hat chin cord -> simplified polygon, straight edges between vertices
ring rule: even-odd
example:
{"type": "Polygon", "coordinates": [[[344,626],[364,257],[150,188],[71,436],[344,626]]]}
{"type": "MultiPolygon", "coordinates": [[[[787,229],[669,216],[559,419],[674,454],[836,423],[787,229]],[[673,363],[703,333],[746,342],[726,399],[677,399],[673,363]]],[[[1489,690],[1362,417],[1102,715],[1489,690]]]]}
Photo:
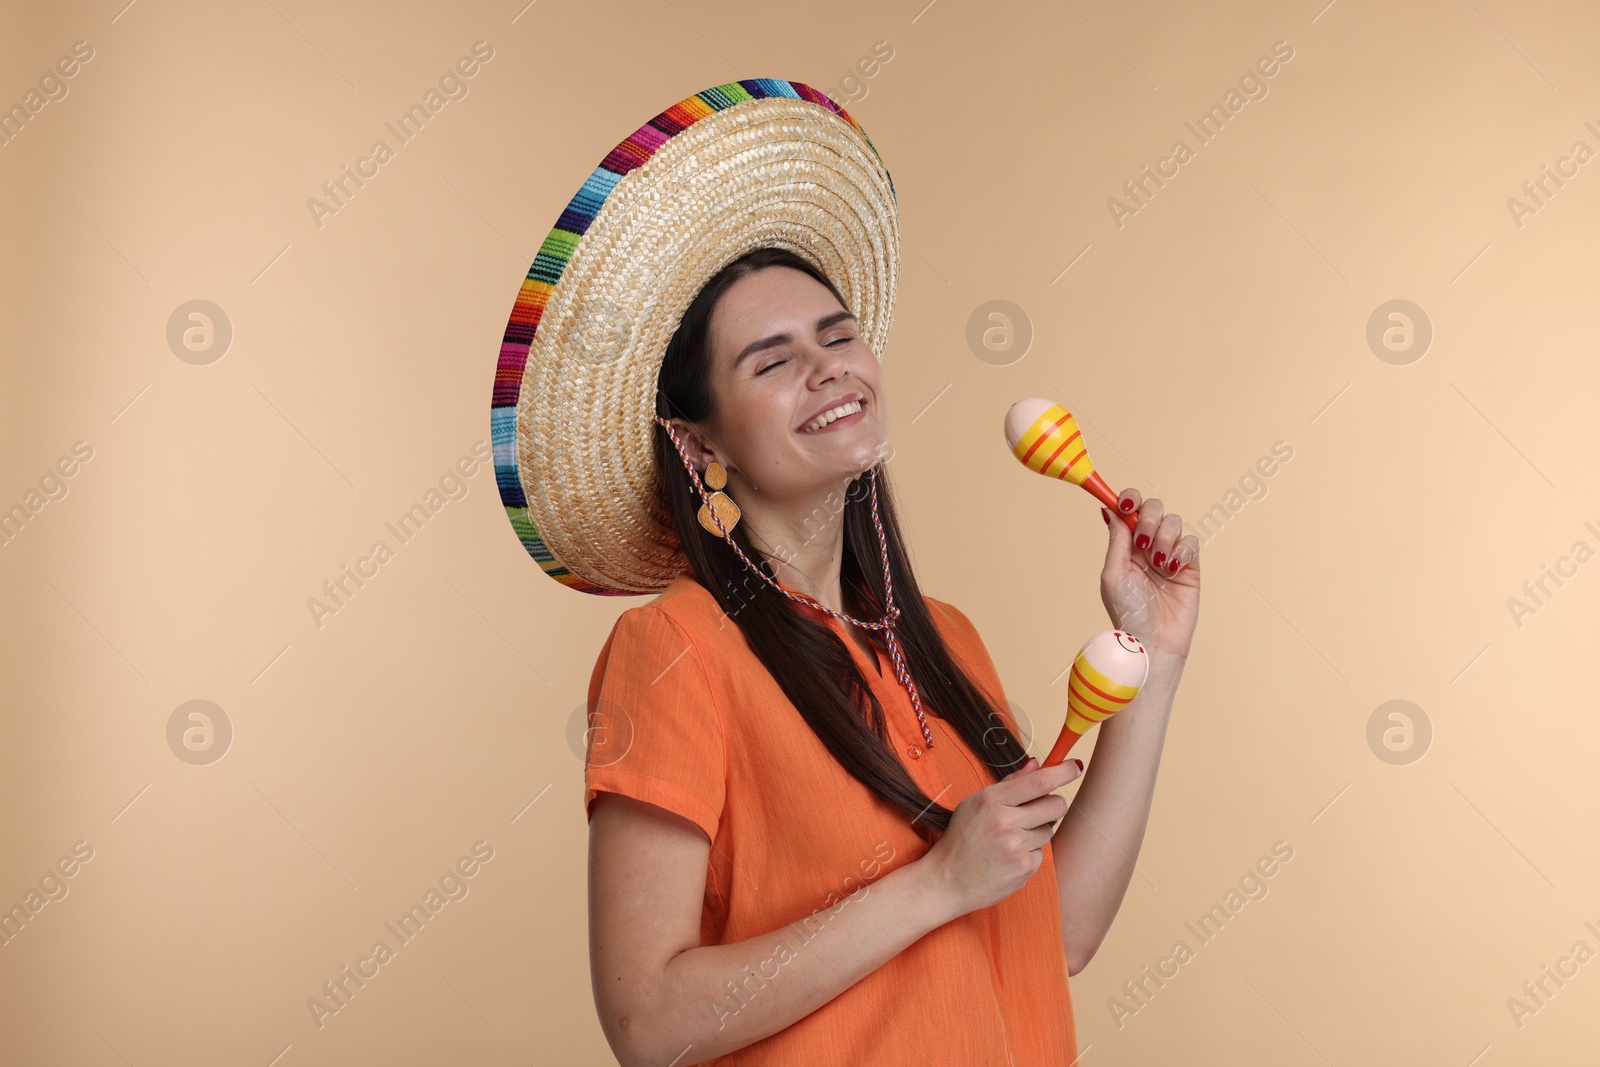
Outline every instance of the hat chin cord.
{"type": "MultiPolygon", "coordinates": [[[[881,631],[894,665],[897,681],[906,689],[920,725],[926,746],[931,750],[934,740],[923,710],[919,694],[908,668],[894,628],[900,612],[894,601],[892,578],[885,536],[879,514],[875,467],[862,473],[870,478],[872,518],[878,541],[886,601],[886,612],[880,620],[873,622],[858,619],[846,613],[833,611],[811,597],[784,589],[770,576],[753,562],[734,540],[714,508],[709,508],[712,518],[725,541],[750,570],[788,599],[866,629],[881,631]]],[[[676,430],[668,419],[656,414],[652,420],[664,427],[680,456],[697,493],[704,503],[709,500],[707,492],[676,430]]]]}

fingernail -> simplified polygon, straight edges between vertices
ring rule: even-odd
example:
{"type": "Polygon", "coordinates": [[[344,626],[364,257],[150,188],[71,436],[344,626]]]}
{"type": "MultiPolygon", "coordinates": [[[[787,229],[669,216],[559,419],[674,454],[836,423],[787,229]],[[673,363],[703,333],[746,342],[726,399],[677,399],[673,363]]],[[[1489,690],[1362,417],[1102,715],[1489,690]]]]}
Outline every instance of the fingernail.
{"type": "Polygon", "coordinates": [[[1169,562],[1169,572],[1175,573],[1180,565],[1178,560],[1174,559],[1169,562]]]}
{"type": "Polygon", "coordinates": [[[1156,552],[1153,557],[1153,563],[1156,567],[1160,567],[1167,556],[1164,552],[1156,552]]]}
{"type": "Polygon", "coordinates": [[[1143,534],[1139,534],[1136,540],[1136,547],[1141,550],[1148,547],[1151,542],[1150,536],[1143,534]]]}
{"type": "Polygon", "coordinates": [[[1120,509],[1124,512],[1130,512],[1133,508],[1133,502],[1129,499],[1122,499],[1119,504],[1120,509]]]}
{"type": "Polygon", "coordinates": [[[1080,773],[1081,774],[1085,767],[1084,762],[1080,759],[1074,757],[1073,761],[1077,766],[1080,773]]]}
{"type": "Polygon", "coordinates": [[[1104,508],[1101,508],[1102,515],[1105,522],[1109,527],[1111,521],[1110,514],[1108,510],[1104,508]]]}

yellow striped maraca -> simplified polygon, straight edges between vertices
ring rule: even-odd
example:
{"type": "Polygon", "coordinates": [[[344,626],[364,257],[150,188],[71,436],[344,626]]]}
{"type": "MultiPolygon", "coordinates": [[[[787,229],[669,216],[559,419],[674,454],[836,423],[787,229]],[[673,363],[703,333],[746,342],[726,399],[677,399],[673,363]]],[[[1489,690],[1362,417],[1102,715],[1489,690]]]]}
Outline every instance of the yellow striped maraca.
{"type": "Polygon", "coordinates": [[[1090,728],[1128,705],[1145,682],[1148,672],[1148,655],[1138,639],[1125,631],[1109,630],[1095,635],[1085,644],[1072,664],[1069,685],[1067,718],[1059,738],[1041,766],[1046,767],[1060,763],[1080,737],[1090,728]]]}
{"type": "Polygon", "coordinates": [[[1035,472],[1083,487],[1105,504],[1113,515],[1121,515],[1131,530],[1136,529],[1138,513],[1121,513],[1119,499],[1095,469],[1074,416],[1054,401],[1042,398],[1031,398],[1014,403],[1005,416],[1005,435],[1008,446],[1019,461],[1035,472]]]}

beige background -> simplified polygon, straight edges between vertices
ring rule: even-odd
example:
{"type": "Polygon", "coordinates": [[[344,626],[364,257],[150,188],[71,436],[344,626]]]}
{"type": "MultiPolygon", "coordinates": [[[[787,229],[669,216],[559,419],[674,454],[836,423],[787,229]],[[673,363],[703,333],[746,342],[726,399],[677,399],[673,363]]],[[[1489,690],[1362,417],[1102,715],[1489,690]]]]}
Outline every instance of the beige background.
{"type": "Polygon", "coordinates": [[[1015,398],[1052,394],[1080,411],[1100,470],[1189,517],[1237,506],[1202,552],[1207,592],[1138,870],[1111,936],[1073,986],[1084,1064],[1565,1063],[1594,1044],[1600,964],[1590,960],[1519,1026],[1506,1002],[1582,942],[1600,953],[1595,700],[1588,677],[1600,592],[1600,481],[1593,448],[1600,162],[1590,162],[1519,226],[1506,202],[1600,125],[1595,8],[1559,2],[1112,4],[833,3],[756,10],[702,2],[319,5],[297,0],[218,4],[10,5],[0,43],[0,103],[19,102],[78,40],[94,55],[0,152],[6,383],[0,443],[0,507],[20,502],[79,440],[94,454],[0,551],[5,688],[0,768],[0,904],[18,903],[79,840],[94,853],[0,953],[0,1062],[52,1064],[610,1063],[588,985],[581,765],[570,734],[596,653],[626,600],[581,596],[543,577],[514,538],[485,467],[406,545],[385,530],[488,434],[490,387],[500,338],[523,272],[564,204],[608,149],[662,107],[736,77],[789,77],[835,93],[874,138],[898,185],[906,256],[887,364],[897,481],[924,585],[971,614],[1045,751],[1065,713],[1060,675],[1080,641],[1107,624],[1095,587],[1106,534],[1087,495],[1026,473],[1000,445],[1000,415],[1015,398]],[[320,1029],[306,1005],[479,840],[494,851],[454,901],[320,1029]],[[479,40],[494,50],[468,87],[320,228],[306,205],[479,40]],[[1279,40],[1294,58],[1121,229],[1106,203],[1168,148],[1279,40]],[[198,698],[220,706],[234,733],[223,759],[200,767],[178,759],[165,734],[176,708],[198,698]],[[1035,334],[1024,357],[997,367],[967,347],[968,318],[997,298],[1020,306],[1035,334]],[[195,298],[218,304],[234,331],[223,358],[194,366],[168,347],[168,317],[195,298]],[[1369,316],[1396,298],[1423,308],[1434,339],[1408,366],[1380,360],[1365,340],[1369,316]],[[1368,743],[1368,719],[1388,700],[1414,702],[1433,731],[1423,759],[1395,766],[1368,743]],[[1209,945],[1185,930],[1280,840],[1294,855],[1209,945]],[[306,603],[381,538],[397,550],[352,600],[318,627],[306,603]],[[1120,1026],[1107,1002],[1183,938],[1197,955],[1120,1026]],[[1518,626],[1507,602],[1582,541],[1585,564],[1518,626]],[[1228,496],[1279,440],[1294,452],[1270,477],[1228,496]],[[893,58],[846,78],[883,40],[893,58]]]}

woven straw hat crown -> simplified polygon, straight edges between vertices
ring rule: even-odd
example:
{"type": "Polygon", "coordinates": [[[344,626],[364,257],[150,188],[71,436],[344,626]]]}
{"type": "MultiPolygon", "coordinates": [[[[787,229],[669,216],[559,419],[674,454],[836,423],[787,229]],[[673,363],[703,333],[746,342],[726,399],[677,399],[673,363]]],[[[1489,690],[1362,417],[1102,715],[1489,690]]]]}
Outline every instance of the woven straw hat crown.
{"type": "Polygon", "coordinates": [[[688,567],[664,500],[652,445],[658,371],[668,343],[694,296],[727,264],[760,246],[787,248],[813,263],[832,281],[857,317],[859,333],[881,360],[891,322],[899,269],[899,228],[893,184],[875,147],[852,117],[825,95],[798,82],[756,78],[706,89],[660,113],[612,149],[568,204],[532,263],[513,307],[499,355],[491,414],[497,484],[508,516],[524,547],[548,575],[571,588],[607,596],[657,593],[688,567]]]}

